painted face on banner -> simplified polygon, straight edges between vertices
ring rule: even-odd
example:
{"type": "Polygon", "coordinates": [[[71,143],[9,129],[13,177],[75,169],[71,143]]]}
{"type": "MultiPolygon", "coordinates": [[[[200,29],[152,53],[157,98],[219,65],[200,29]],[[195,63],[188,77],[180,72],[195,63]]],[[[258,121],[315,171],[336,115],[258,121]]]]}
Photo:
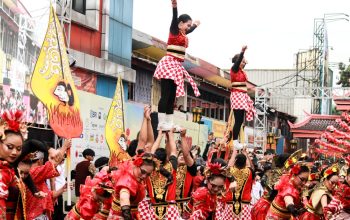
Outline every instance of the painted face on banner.
{"type": "Polygon", "coordinates": [[[54,95],[56,95],[60,101],[67,103],[69,101],[69,97],[67,91],[66,92],[66,87],[62,85],[58,85],[55,90],[54,93],[54,95]]]}
{"type": "Polygon", "coordinates": [[[118,141],[119,144],[121,148],[122,148],[125,152],[127,149],[126,141],[124,137],[120,137],[118,141]]]}

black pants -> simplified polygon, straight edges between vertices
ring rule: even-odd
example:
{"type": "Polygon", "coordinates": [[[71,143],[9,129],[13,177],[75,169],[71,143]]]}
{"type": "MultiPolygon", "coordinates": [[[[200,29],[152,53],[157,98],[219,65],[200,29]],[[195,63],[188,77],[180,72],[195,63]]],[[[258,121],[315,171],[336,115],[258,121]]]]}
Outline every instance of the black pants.
{"type": "Polygon", "coordinates": [[[245,114],[245,110],[241,109],[234,109],[233,111],[235,122],[234,120],[233,131],[233,140],[237,140],[240,132],[241,127],[244,121],[245,114]]]}
{"type": "Polygon", "coordinates": [[[61,194],[57,199],[57,204],[55,204],[54,209],[53,218],[51,219],[56,220],[63,220],[65,216],[63,210],[63,197],[61,194]]]}
{"type": "Polygon", "coordinates": [[[176,89],[177,87],[174,81],[170,79],[161,79],[161,97],[158,104],[158,112],[160,113],[173,114],[174,110],[174,105],[176,94],[176,89]]]}

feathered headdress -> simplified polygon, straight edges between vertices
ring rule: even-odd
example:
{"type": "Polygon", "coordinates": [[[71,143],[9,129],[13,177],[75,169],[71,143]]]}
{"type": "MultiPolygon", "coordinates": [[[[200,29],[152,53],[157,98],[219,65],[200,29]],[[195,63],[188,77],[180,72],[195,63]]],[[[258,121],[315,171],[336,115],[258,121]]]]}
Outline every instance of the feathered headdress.
{"type": "Polygon", "coordinates": [[[6,130],[10,130],[16,132],[20,132],[23,127],[23,112],[19,110],[13,111],[6,110],[1,116],[0,123],[0,135],[2,140],[3,140],[7,137],[5,137],[5,132],[6,130]]]}
{"type": "Polygon", "coordinates": [[[333,165],[327,168],[326,169],[323,174],[323,178],[326,178],[332,174],[338,174],[339,172],[339,166],[336,164],[333,165]]]}
{"type": "Polygon", "coordinates": [[[227,166],[223,166],[219,163],[213,163],[207,162],[206,168],[204,172],[205,176],[208,177],[212,175],[220,175],[227,176],[227,166]]]}
{"type": "Polygon", "coordinates": [[[155,157],[153,154],[147,153],[140,153],[142,154],[137,154],[133,159],[133,164],[138,167],[139,167],[143,164],[144,160],[148,160],[153,161],[156,165],[155,169],[156,168],[159,168],[160,164],[160,161],[156,158],[155,157]]]}
{"type": "Polygon", "coordinates": [[[285,161],[284,166],[287,170],[288,169],[293,166],[297,163],[299,158],[301,157],[302,149],[299,149],[289,156],[289,158],[285,161]]]}

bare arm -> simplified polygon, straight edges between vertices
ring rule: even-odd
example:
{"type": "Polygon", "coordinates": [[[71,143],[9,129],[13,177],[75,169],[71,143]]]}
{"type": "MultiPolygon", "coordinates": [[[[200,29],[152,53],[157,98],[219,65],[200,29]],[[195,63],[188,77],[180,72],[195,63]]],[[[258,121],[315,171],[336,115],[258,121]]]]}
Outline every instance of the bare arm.
{"type": "Polygon", "coordinates": [[[173,129],[168,132],[168,146],[167,144],[169,155],[168,153],[169,158],[171,156],[175,156],[176,158],[177,154],[176,145],[173,131],[175,130],[173,129]]]}
{"type": "Polygon", "coordinates": [[[246,157],[247,158],[246,161],[246,167],[250,167],[251,168],[254,170],[254,166],[247,152],[247,149],[245,148],[243,148],[242,152],[246,157]]]}
{"type": "Polygon", "coordinates": [[[146,116],[147,109],[150,107],[146,106],[144,108],[144,115],[143,120],[142,122],[140,131],[138,141],[138,147],[142,148],[143,150],[145,145],[146,145],[148,132],[147,127],[147,122],[148,120],[146,116]]]}
{"type": "Polygon", "coordinates": [[[228,163],[228,167],[233,167],[234,165],[237,153],[238,152],[234,149],[233,148],[233,152],[230,159],[228,163]]]}
{"type": "Polygon", "coordinates": [[[151,153],[154,154],[157,149],[158,149],[163,138],[163,135],[162,130],[159,130],[157,138],[153,144],[152,148],[151,149],[151,153]]]}
{"type": "Polygon", "coordinates": [[[191,167],[194,163],[194,161],[190,154],[190,145],[189,147],[186,139],[186,129],[182,129],[180,133],[181,139],[181,143],[182,143],[181,145],[185,162],[188,167],[191,167]]]}
{"type": "Polygon", "coordinates": [[[152,144],[153,144],[155,140],[154,139],[153,129],[152,127],[151,118],[150,113],[151,115],[151,111],[150,106],[147,111],[147,115],[146,113],[147,119],[147,143],[152,144]]]}

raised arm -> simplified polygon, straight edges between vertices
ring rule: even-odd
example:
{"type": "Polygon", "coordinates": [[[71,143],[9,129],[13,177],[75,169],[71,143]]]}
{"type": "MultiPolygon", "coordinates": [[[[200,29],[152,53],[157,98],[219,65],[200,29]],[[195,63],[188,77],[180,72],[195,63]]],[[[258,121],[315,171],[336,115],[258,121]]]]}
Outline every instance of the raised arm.
{"type": "Polygon", "coordinates": [[[138,147],[142,148],[143,149],[147,142],[148,131],[147,126],[148,121],[147,114],[148,109],[149,111],[149,106],[145,106],[144,109],[143,119],[139,135],[138,142],[138,147]]]}
{"type": "Polygon", "coordinates": [[[195,20],[197,21],[194,21],[192,25],[186,32],[186,34],[190,34],[192,32],[200,25],[200,21],[199,20],[195,20]]]}
{"type": "Polygon", "coordinates": [[[247,152],[247,150],[245,146],[242,151],[242,152],[246,157],[247,158],[246,161],[246,167],[250,167],[253,171],[254,170],[254,166],[247,152]]]}
{"type": "Polygon", "coordinates": [[[151,108],[149,107],[146,114],[147,118],[147,143],[152,144],[153,144],[155,140],[154,141],[154,137],[153,130],[151,120],[151,108]]]}
{"type": "Polygon", "coordinates": [[[170,32],[175,35],[177,35],[179,33],[178,22],[178,17],[177,4],[177,0],[170,0],[172,1],[172,5],[173,15],[171,24],[170,28],[170,32]]]}
{"type": "Polygon", "coordinates": [[[233,151],[230,159],[228,163],[228,167],[233,167],[234,165],[237,153],[237,150],[233,149],[233,151]]]}
{"type": "Polygon", "coordinates": [[[157,149],[158,149],[163,138],[163,134],[161,129],[160,131],[159,129],[157,138],[153,144],[151,149],[151,153],[154,154],[157,149]]]}
{"type": "Polygon", "coordinates": [[[171,156],[175,156],[176,158],[177,154],[176,145],[174,135],[174,129],[171,129],[168,133],[168,144],[167,144],[169,155],[168,154],[169,158],[171,156]]]}
{"type": "Polygon", "coordinates": [[[185,162],[188,167],[191,167],[194,163],[194,161],[190,154],[190,147],[187,142],[186,137],[186,129],[182,129],[180,133],[181,139],[181,145],[183,153],[183,155],[185,162]]]}
{"type": "Polygon", "coordinates": [[[239,67],[241,63],[241,62],[243,59],[245,51],[247,48],[247,46],[243,46],[240,54],[239,57],[232,67],[233,68],[231,68],[234,73],[237,73],[239,69],[239,67]]]}

